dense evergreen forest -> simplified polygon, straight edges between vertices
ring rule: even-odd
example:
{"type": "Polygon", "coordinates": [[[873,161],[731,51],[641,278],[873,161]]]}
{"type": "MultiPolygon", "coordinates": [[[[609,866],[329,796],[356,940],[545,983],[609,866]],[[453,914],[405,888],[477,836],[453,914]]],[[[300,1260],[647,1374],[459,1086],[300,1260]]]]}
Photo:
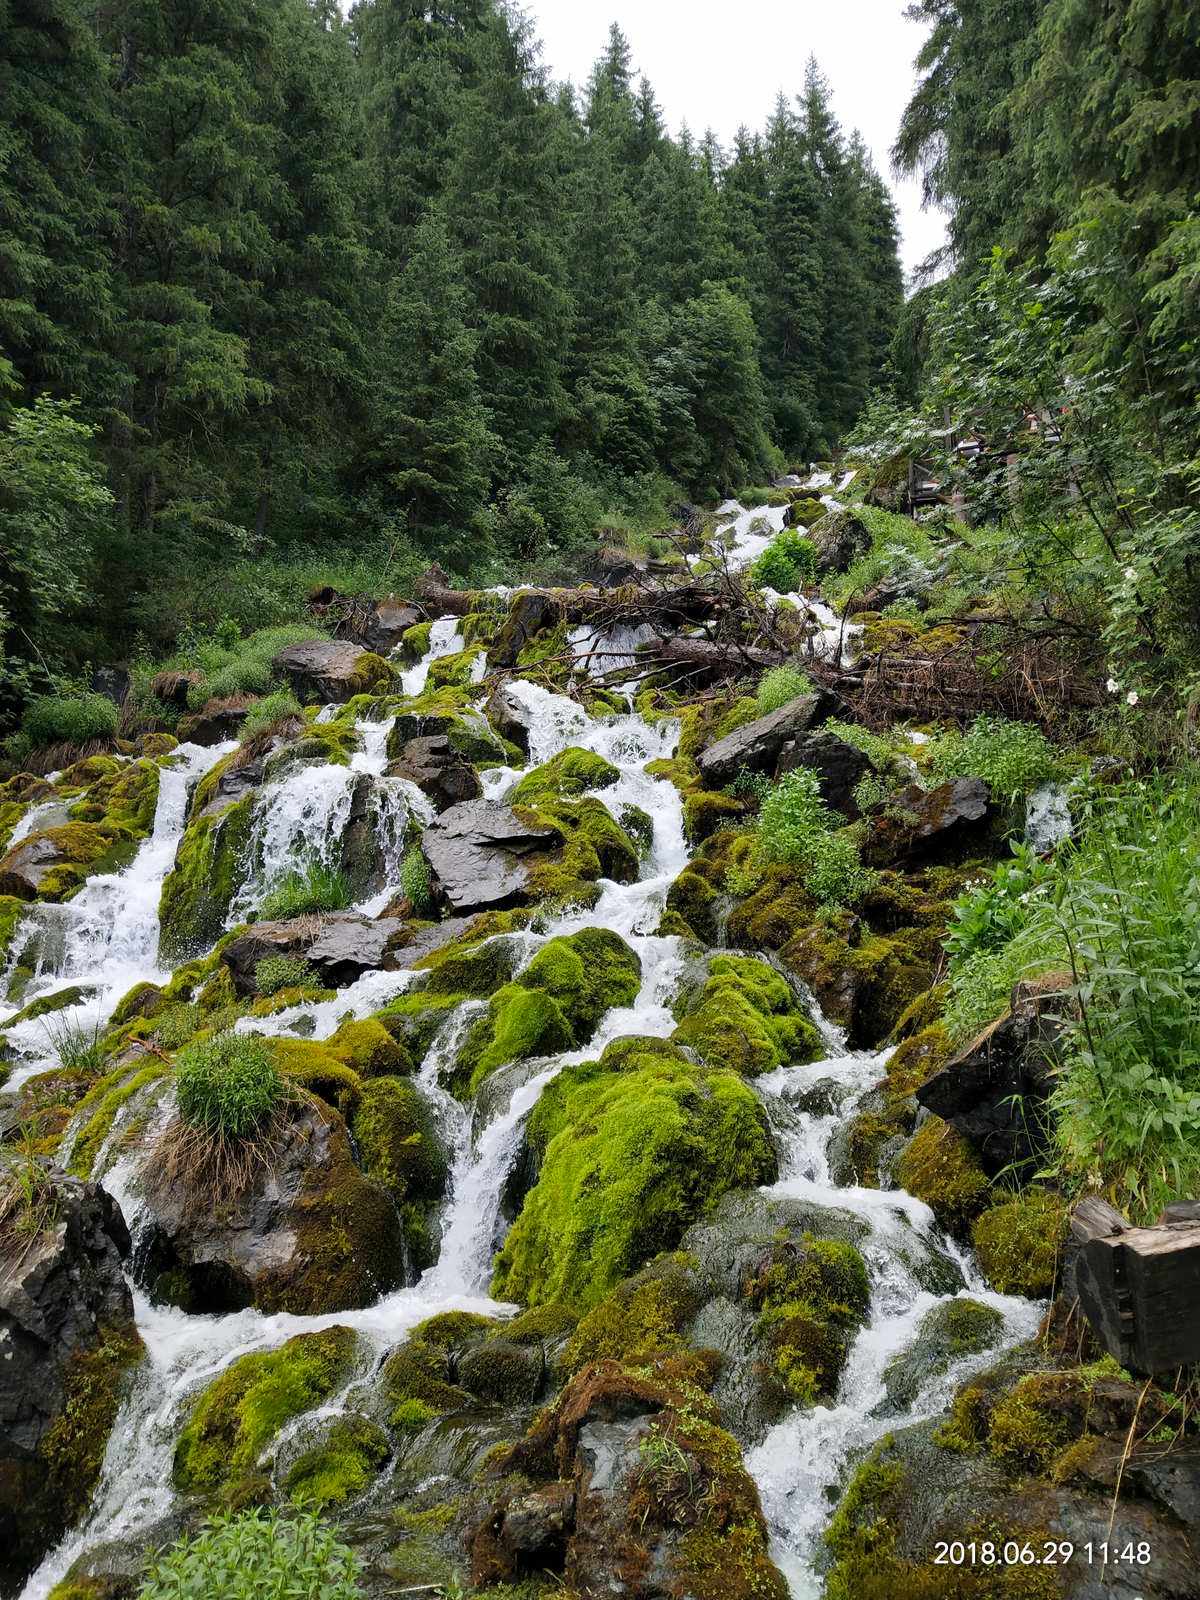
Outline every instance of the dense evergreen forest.
{"type": "Polygon", "coordinates": [[[784,91],[733,143],[671,127],[617,26],[582,90],[551,81],[530,16],[495,0],[87,0],[0,0],[0,1600],[1097,1600],[1197,1600],[1200,1517],[1200,16],[1187,0],[909,0],[924,39],[891,160],[947,218],[946,243],[903,282],[894,199],[813,58],[772,60],[784,91]]]}
{"type": "Polygon", "coordinates": [[[880,376],[902,294],[893,204],[860,144],[839,129],[818,67],[795,65],[798,92],[780,96],[762,132],[740,131],[734,149],[666,129],[650,83],[632,77],[630,47],[615,27],[582,95],[547,81],[530,22],[488,0],[429,7],[404,0],[365,0],[346,21],[324,0],[94,6],[83,0],[5,3],[0,161],[0,352],[3,356],[7,575],[3,648],[12,680],[220,620],[207,603],[214,568],[239,557],[289,563],[347,557],[398,582],[417,553],[479,576],[560,561],[604,523],[664,522],[673,499],[712,498],[796,458],[826,454],[880,376]]]}

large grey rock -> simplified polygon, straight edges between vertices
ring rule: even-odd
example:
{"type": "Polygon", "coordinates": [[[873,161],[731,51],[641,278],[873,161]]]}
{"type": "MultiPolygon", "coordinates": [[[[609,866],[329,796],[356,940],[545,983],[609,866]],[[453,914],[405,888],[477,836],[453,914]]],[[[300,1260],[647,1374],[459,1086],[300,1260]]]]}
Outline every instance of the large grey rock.
{"type": "Polygon", "coordinates": [[[253,1305],[264,1311],[320,1314],[363,1307],[403,1282],[404,1239],[393,1196],[381,1185],[367,1178],[355,1164],[345,1123],[338,1112],[314,1099],[303,1099],[284,1108],[282,1126],[247,1188],[214,1207],[204,1191],[181,1181],[168,1186],[154,1182],[153,1150],[147,1156],[145,1201],[135,1258],[135,1274],[154,1297],[200,1313],[234,1311],[253,1305]]]}
{"type": "Polygon", "coordinates": [[[498,802],[478,799],[448,808],[422,835],[423,850],[437,879],[440,892],[455,911],[462,912],[504,908],[528,900],[528,874],[524,859],[529,854],[554,848],[561,841],[554,829],[522,822],[510,807],[498,802]]]}
{"type": "Polygon", "coordinates": [[[439,811],[479,797],[482,792],[481,781],[473,766],[458,753],[444,734],[411,739],[404,744],[397,758],[388,768],[389,776],[403,777],[414,783],[428,796],[439,811]]]}
{"type": "Polygon", "coordinates": [[[731,781],[742,768],[753,771],[773,771],[784,745],[804,734],[834,714],[839,704],[838,698],[824,689],[800,696],[774,711],[734,731],[705,750],[699,758],[699,767],[706,787],[717,788],[731,781]]]}
{"type": "Polygon", "coordinates": [[[412,603],[391,596],[375,603],[356,630],[356,637],[370,650],[383,655],[390,654],[407,630],[425,620],[425,613],[412,603]]]}
{"type": "Polygon", "coordinates": [[[990,831],[996,814],[987,783],[977,777],[957,778],[928,791],[913,784],[870,811],[870,832],[864,852],[866,859],[876,864],[898,862],[913,863],[958,858],[980,845],[990,831]]]}
{"type": "Polygon", "coordinates": [[[321,982],[336,988],[351,983],[364,972],[382,968],[391,969],[401,964],[394,958],[395,951],[403,944],[406,925],[401,919],[383,917],[375,919],[351,914],[327,919],[307,952],[307,958],[317,971],[321,982]]]}
{"type": "Polygon", "coordinates": [[[63,863],[64,855],[48,833],[34,833],[18,843],[0,859],[0,895],[9,896],[22,900],[35,900],[43,881],[55,866],[63,863]]]}
{"type": "Polygon", "coordinates": [[[288,678],[301,701],[345,702],[362,690],[360,664],[368,652],[358,645],[344,640],[315,640],[287,647],[273,658],[273,667],[288,678]]]}
{"type": "Polygon", "coordinates": [[[532,712],[520,703],[504,680],[499,680],[489,695],[485,708],[488,720],[504,739],[515,745],[526,757],[529,753],[529,741],[532,712]]]}
{"type": "Polygon", "coordinates": [[[778,776],[803,768],[814,772],[819,780],[822,797],[829,806],[852,821],[862,815],[853,792],[858,783],[871,771],[871,761],[862,751],[832,733],[819,731],[788,741],[781,750],[776,771],[778,776]]]}
{"type": "Polygon", "coordinates": [[[1039,1162],[1049,1151],[1053,1137],[1048,1102],[1061,1060],[1064,1014],[1071,1001],[1065,975],[1017,985],[1010,1009],[978,1038],[929,1078],[916,1092],[918,1102],[955,1127],[974,1146],[986,1171],[993,1177],[1010,1166],[1039,1162]]]}
{"type": "Polygon", "coordinates": [[[116,1414],[124,1371],[142,1353],[122,1264],[130,1248],[129,1234],[117,1203],[99,1186],[55,1174],[50,1181],[44,1225],[34,1233],[7,1231],[0,1246],[0,1592],[11,1593],[84,1509],[103,1460],[104,1437],[116,1414]]]}
{"type": "Polygon", "coordinates": [[[809,535],[816,548],[816,562],[818,571],[824,574],[845,572],[854,560],[866,553],[871,544],[871,533],[859,516],[853,509],[843,509],[829,512],[810,526],[809,535]]]}

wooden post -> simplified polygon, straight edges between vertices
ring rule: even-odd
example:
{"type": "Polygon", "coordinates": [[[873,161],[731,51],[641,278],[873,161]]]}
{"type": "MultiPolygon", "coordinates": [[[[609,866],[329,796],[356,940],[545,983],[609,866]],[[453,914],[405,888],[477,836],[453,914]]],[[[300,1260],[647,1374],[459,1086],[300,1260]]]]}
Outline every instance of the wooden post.
{"type": "Polygon", "coordinates": [[[1200,1202],[1181,1202],[1168,1208],[1153,1226],[1133,1227],[1114,1208],[1094,1196],[1078,1203],[1071,1217],[1071,1236],[1077,1247],[1075,1267],[1076,1291],[1082,1308],[1101,1343],[1124,1366],[1149,1375],[1200,1362],[1200,1202]]]}

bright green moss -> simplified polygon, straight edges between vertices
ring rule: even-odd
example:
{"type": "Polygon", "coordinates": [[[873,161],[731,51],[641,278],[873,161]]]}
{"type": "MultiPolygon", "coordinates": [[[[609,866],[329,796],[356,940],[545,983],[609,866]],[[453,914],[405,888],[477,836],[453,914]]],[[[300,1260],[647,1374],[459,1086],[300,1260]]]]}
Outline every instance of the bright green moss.
{"type": "Polygon", "coordinates": [[[423,621],[405,630],[401,637],[401,654],[406,661],[415,664],[427,653],[430,647],[430,635],[433,621],[423,621]]]}
{"type": "Polygon", "coordinates": [[[745,1300],[759,1312],[757,1328],[771,1352],[775,1374],[793,1400],[804,1405],[835,1392],[854,1334],[866,1319],[871,1289],[862,1255],[852,1243],[806,1236],[800,1246],[771,1252],[745,1287],[745,1300]]]}
{"type": "Polygon", "coordinates": [[[480,998],[489,996],[512,978],[517,958],[517,948],[511,940],[492,938],[481,941],[472,933],[435,951],[417,963],[417,970],[427,970],[429,975],[422,985],[420,993],[480,998]]]}
{"type": "Polygon", "coordinates": [[[1059,1279],[1061,1250],[1066,1239],[1067,1212],[1062,1197],[1047,1190],[1031,1189],[985,1210],[973,1223],[972,1239],[981,1268],[990,1286],[998,1292],[1038,1299],[1051,1296],[1059,1279]]]}
{"type": "Polygon", "coordinates": [[[510,798],[512,804],[540,806],[547,801],[578,798],[589,791],[611,787],[620,777],[619,769],[597,754],[583,749],[571,747],[560,752],[542,765],[529,771],[518,783],[510,798]]]}
{"type": "Polygon", "coordinates": [[[617,933],[603,928],[590,928],[570,936],[553,939],[541,948],[517,979],[523,987],[546,991],[558,1004],[569,1024],[575,1044],[587,1043],[606,1012],[616,1006],[632,1005],[640,989],[641,965],[637,956],[617,933]]]}
{"type": "Polygon", "coordinates": [[[577,1306],[591,1306],[621,1279],[651,1257],[677,1243],[685,1228],[729,1189],[754,1186],[772,1178],[777,1167],[764,1113],[754,1094],[733,1073],[700,1071],[683,1063],[658,1058],[633,1070],[612,1072],[595,1063],[566,1069],[544,1092],[531,1117],[529,1137],[532,1148],[543,1151],[539,1176],[497,1259],[492,1291],[499,1297],[536,1305],[556,1299],[577,1306]]]}
{"type": "Polygon", "coordinates": [[[159,764],[151,760],[143,759],[121,765],[92,785],[72,808],[72,816],[75,820],[94,823],[115,829],[126,829],[135,837],[144,837],[152,828],[156,810],[160,776],[159,764]]]}
{"type": "Polygon", "coordinates": [[[298,1457],[289,1470],[284,1483],[285,1493],[297,1504],[316,1510],[341,1505],[358,1496],[378,1475],[392,1455],[390,1440],[382,1427],[363,1416],[351,1414],[340,1417],[320,1443],[298,1457]]]}
{"type": "Polygon", "coordinates": [[[351,1117],[359,1101],[363,1088],[363,1081],[359,1074],[329,1048],[329,1042],[304,1040],[281,1036],[269,1038],[267,1042],[279,1073],[291,1083],[301,1086],[341,1112],[345,1117],[351,1117]]]}
{"type": "Polygon", "coordinates": [[[742,802],[733,796],[715,792],[701,791],[689,795],[684,802],[684,825],[688,839],[695,843],[705,840],[722,828],[731,825],[744,815],[745,807],[742,802]]]}
{"type": "Polygon", "coordinates": [[[458,1056],[451,1082],[454,1092],[472,1096],[490,1072],[511,1062],[537,1055],[552,1055],[571,1048],[574,1041],[570,1027],[555,999],[544,991],[526,988],[519,982],[505,986],[492,997],[487,1010],[470,1028],[458,1056]]]}
{"type": "Polygon", "coordinates": [[[240,1357],[205,1389],[196,1402],[175,1446],[174,1480],[180,1491],[227,1498],[236,1490],[239,1481],[254,1474],[262,1454],[286,1423],[319,1405],[337,1391],[351,1374],[358,1338],[350,1328],[338,1326],[295,1336],[277,1350],[240,1357]]]}
{"type": "MultiPolygon", "coordinates": [[[[71,898],[89,877],[98,873],[114,871],[127,864],[136,852],[137,834],[126,824],[115,822],[94,823],[73,821],[28,836],[49,841],[58,858],[41,879],[36,898],[41,901],[60,902],[71,898]]],[[[24,848],[27,840],[15,847],[18,851],[24,848]]]]}
{"type": "Polygon", "coordinates": [[[821,1037],[784,978],[766,963],[749,957],[715,956],[709,963],[707,980],[673,1035],[674,1040],[695,1050],[709,1066],[730,1068],[749,1077],[786,1065],[804,1063],[818,1058],[822,1049],[821,1037]]]}
{"type": "Polygon", "coordinates": [[[717,943],[719,896],[712,884],[692,868],[685,868],[670,886],[666,899],[666,914],[672,914],[684,924],[694,939],[703,944],[709,945],[717,943]]]}
{"type": "Polygon", "coordinates": [[[121,1108],[143,1088],[163,1078],[168,1070],[166,1064],[159,1059],[143,1059],[124,1063],[96,1083],[80,1103],[77,1114],[83,1119],[66,1162],[66,1169],[72,1176],[84,1179],[91,1178],[95,1161],[111,1131],[121,1108]]]}
{"type": "Polygon", "coordinates": [[[359,1150],[360,1164],[368,1176],[383,1184],[401,1200],[434,1201],[444,1193],[449,1163],[429,1105],[414,1085],[396,1077],[376,1077],[364,1083],[350,1126],[359,1150]]]}
{"type": "Polygon", "coordinates": [[[577,800],[545,800],[538,808],[518,807],[518,815],[530,824],[550,826],[562,838],[561,850],[529,858],[529,888],[535,899],[550,904],[593,903],[599,894],[594,885],[601,876],[622,883],[635,882],[640,872],[640,861],[636,845],[597,798],[590,796],[577,800]]]}
{"type": "Polygon", "coordinates": [[[935,1117],[930,1117],[921,1126],[901,1155],[897,1165],[897,1179],[900,1186],[929,1205],[940,1224],[955,1235],[964,1236],[973,1220],[985,1206],[990,1184],[972,1148],[952,1126],[935,1117]]]}
{"type": "Polygon", "coordinates": [[[641,1367],[657,1356],[674,1354],[688,1347],[681,1331],[704,1301],[688,1257],[677,1253],[658,1258],[635,1275],[618,1284],[580,1320],[562,1357],[561,1367],[570,1374],[590,1363],[610,1359],[641,1367]]]}
{"type": "Polygon", "coordinates": [[[428,688],[453,687],[464,688],[470,686],[472,669],[481,652],[478,648],[467,648],[462,651],[439,658],[430,664],[428,679],[428,688]]]}
{"type": "Polygon", "coordinates": [[[15,897],[9,896],[0,896],[0,967],[6,965],[10,949],[22,916],[25,910],[25,903],[15,897]]]}
{"type": "Polygon", "coordinates": [[[248,852],[254,800],[250,794],[219,811],[190,822],[179,845],[174,867],[164,881],[160,905],[160,948],[166,960],[177,961],[212,945],[222,934],[231,904],[248,871],[248,852]]]}
{"type": "Polygon", "coordinates": [[[326,1048],[343,1064],[364,1078],[396,1074],[407,1075],[413,1071],[414,1063],[407,1049],[395,1039],[376,1017],[346,1020],[326,1042],[326,1048]]]}

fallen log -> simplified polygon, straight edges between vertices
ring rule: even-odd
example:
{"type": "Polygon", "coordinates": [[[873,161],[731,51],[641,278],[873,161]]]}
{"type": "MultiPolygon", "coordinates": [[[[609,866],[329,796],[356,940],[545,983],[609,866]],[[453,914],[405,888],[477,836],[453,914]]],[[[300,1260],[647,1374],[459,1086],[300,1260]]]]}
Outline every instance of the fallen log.
{"type": "MultiPolygon", "coordinates": [[[[660,583],[647,577],[615,587],[602,588],[586,584],[566,588],[526,587],[514,591],[508,606],[521,599],[531,610],[535,602],[558,619],[571,623],[598,622],[610,627],[630,621],[685,624],[711,619],[727,608],[727,597],[713,584],[701,581],[660,583]]],[[[415,583],[415,596],[430,615],[461,615],[495,609],[498,597],[490,591],[453,589],[446,575],[436,563],[415,583]]]]}

